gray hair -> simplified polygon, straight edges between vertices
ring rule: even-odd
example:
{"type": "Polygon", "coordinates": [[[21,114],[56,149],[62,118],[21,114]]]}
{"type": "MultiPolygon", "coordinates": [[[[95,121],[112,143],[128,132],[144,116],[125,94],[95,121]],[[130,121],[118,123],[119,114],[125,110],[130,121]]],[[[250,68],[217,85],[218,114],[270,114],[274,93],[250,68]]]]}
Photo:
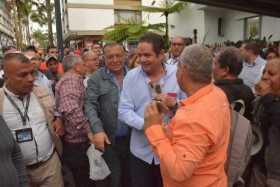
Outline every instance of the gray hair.
{"type": "Polygon", "coordinates": [[[64,57],[62,63],[65,71],[67,71],[73,68],[73,66],[77,63],[82,63],[82,61],[81,57],[74,55],[68,55],[64,57]]]}
{"type": "Polygon", "coordinates": [[[84,61],[85,60],[95,56],[97,56],[97,54],[92,51],[87,51],[83,53],[81,57],[84,61]]]}
{"type": "Polygon", "coordinates": [[[185,45],[186,41],[186,38],[181,36],[175,36],[173,37],[172,37],[170,41],[172,42],[176,39],[178,39],[182,40],[185,45]]]}
{"type": "Polygon", "coordinates": [[[191,79],[194,81],[202,83],[210,83],[212,78],[212,62],[213,58],[210,50],[207,48],[203,46],[195,44],[185,48],[182,53],[180,57],[180,62],[187,66],[188,73],[191,79]]]}

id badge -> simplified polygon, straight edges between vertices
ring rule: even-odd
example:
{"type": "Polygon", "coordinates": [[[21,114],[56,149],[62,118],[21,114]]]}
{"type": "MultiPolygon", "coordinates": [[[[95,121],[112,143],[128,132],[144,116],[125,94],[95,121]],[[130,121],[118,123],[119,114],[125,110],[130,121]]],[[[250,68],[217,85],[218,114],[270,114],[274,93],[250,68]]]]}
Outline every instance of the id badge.
{"type": "Polygon", "coordinates": [[[25,128],[23,129],[15,130],[16,141],[19,143],[28,142],[33,140],[33,137],[32,128],[25,128]]]}

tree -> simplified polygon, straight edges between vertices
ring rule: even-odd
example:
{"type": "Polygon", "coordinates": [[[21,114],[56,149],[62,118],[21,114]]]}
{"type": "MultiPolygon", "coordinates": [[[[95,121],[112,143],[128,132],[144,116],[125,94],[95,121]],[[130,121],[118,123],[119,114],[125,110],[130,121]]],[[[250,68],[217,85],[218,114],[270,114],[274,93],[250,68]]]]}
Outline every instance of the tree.
{"type": "Polygon", "coordinates": [[[32,13],[32,9],[33,1],[31,0],[21,0],[20,3],[20,12],[22,16],[21,19],[21,23],[24,25],[27,38],[25,39],[27,39],[27,43],[29,46],[31,41],[30,24],[30,14],[32,13]]]}
{"type": "Polygon", "coordinates": [[[162,3],[161,7],[147,6],[142,6],[140,10],[152,13],[162,13],[163,16],[165,16],[165,39],[167,43],[169,40],[169,32],[168,19],[169,15],[174,13],[179,12],[184,8],[185,4],[184,2],[176,2],[168,0],[164,0],[163,5],[162,3]]]}
{"type": "Polygon", "coordinates": [[[23,47],[23,43],[22,28],[21,17],[22,19],[21,5],[21,1],[19,0],[12,0],[9,5],[12,9],[12,19],[13,19],[16,40],[17,48],[22,49],[23,47]]]}
{"type": "Polygon", "coordinates": [[[37,43],[38,43],[40,47],[47,48],[48,44],[48,38],[47,33],[43,33],[41,30],[35,30],[34,32],[33,30],[32,37],[37,43]]]}
{"type": "Polygon", "coordinates": [[[112,26],[107,28],[104,36],[105,40],[120,42],[132,40],[138,40],[141,35],[148,31],[162,32],[164,27],[164,23],[154,24],[146,24],[143,22],[139,22],[132,20],[128,20],[123,23],[112,26]]]}
{"type": "Polygon", "coordinates": [[[36,12],[33,12],[31,15],[31,19],[32,21],[37,23],[41,26],[43,26],[47,24],[48,30],[48,37],[49,45],[53,46],[54,44],[54,40],[52,26],[54,19],[54,17],[52,16],[54,8],[53,4],[51,4],[50,0],[46,0],[44,1],[37,1],[33,3],[36,7],[36,12]]]}
{"type": "Polygon", "coordinates": [[[20,50],[21,49],[23,48],[25,43],[23,42],[25,38],[27,45],[30,45],[31,43],[30,23],[30,16],[36,11],[32,9],[35,2],[36,1],[30,0],[13,0],[9,2],[10,8],[11,6],[12,18],[14,23],[14,27],[17,44],[17,46],[20,50]],[[25,36],[26,36],[26,38],[22,37],[25,36]],[[25,34],[25,35],[22,34],[26,33],[25,34]]]}

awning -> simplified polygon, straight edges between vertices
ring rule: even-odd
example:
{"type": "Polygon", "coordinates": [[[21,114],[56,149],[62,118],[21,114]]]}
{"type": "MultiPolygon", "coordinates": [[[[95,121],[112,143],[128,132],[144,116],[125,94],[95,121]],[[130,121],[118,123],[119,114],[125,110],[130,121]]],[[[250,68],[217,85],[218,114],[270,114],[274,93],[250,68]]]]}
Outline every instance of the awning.
{"type": "Polygon", "coordinates": [[[181,0],[179,1],[191,2],[195,3],[202,4],[219,7],[237,10],[242,11],[255,13],[265,15],[276,17],[280,17],[280,0],[181,0]]]}

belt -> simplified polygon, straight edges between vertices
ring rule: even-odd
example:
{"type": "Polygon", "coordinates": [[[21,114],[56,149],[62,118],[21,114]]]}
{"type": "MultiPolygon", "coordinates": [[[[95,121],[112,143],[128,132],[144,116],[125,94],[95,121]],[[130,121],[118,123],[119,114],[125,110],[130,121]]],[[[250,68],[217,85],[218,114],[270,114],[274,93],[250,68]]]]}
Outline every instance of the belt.
{"type": "Polygon", "coordinates": [[[47,160],[41,161],[38,162],[33,164],[29,165],[26,166],[27,169],[36,169],[43,165],[44,164],[51,159],[56,151],[54,150],[51,154],[47,160]]]}

